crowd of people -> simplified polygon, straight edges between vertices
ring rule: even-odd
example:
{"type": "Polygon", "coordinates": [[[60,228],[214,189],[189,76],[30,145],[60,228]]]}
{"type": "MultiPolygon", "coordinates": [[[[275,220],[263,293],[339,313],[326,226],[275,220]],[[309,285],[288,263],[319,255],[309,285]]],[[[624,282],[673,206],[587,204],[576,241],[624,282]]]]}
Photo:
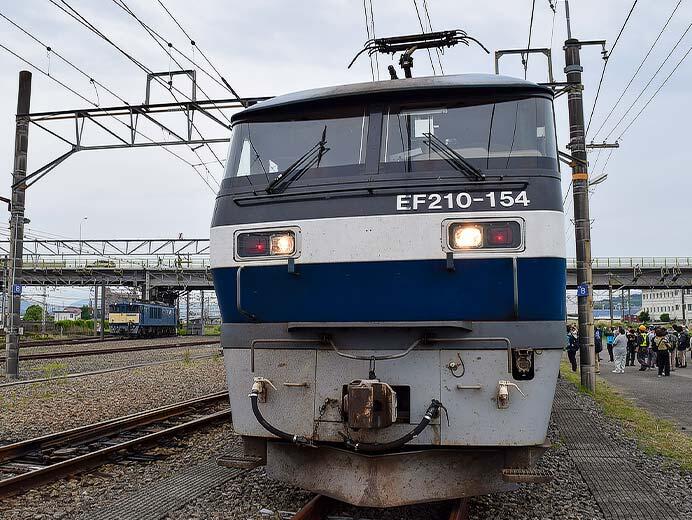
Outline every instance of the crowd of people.
{"type": "MultiPolygon", "coordinates": [[[[613,373],[624,374],[626,366],[635,366],[635,362],[640,365],[639,371],[658,369],[658,377],[666,377],[677,368],[687,368],[687,352],[690,348],[690,334],[687,328],[677,325],[667,328],[663,326],[649,326],[641,325],[637,328],[632,327],[627,330],[623,327],[595,328],[594,335],[595,348],[597,357],[596,371],[600,373],[600,364],[604,340],[610,361],[616,363],[613,373]]],[[[577,364],[576,355],[579,350],[579,345],[576,326],[567,324],[567,353],[573,371],[577,371],[577,364]]]]}

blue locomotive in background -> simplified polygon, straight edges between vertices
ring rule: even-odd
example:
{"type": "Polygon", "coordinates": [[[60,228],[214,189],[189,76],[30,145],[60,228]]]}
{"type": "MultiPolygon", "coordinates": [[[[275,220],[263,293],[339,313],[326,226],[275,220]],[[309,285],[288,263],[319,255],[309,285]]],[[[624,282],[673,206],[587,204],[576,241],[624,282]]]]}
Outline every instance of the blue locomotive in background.
{"type": "Polygon", "coordinates": [[[161,303],[149,302],[121,302],[109,306],[109,323],[111,333],[118,336],[141,337],[172,336],[176,335],[176,309],[172,306],[161,303]]]}

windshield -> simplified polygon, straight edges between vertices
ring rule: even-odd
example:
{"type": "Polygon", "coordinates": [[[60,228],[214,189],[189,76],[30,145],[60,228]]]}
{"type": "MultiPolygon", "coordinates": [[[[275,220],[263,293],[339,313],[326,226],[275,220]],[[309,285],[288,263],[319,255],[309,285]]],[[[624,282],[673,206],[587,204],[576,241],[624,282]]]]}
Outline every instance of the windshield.
{"type": "Polygon", "coordinates": [[[237,177],[260,174],[271,180],[301,158],[323,139],[329,149],[311,168],[322,170],[324,174],[355,174],[362,173],[364,168],[368,121],[367,115],[361,115],[353,117],[290,121],[241,123],[234,126],[226,173],[226,177],[237,177]]]}
{"type": "Polygon", "coordinates": [[[380,172],[408,172],[434,168],[439,169],[429,161],[439,162],[445,158],[441,147],[430,146],[431,136],[469,161],[476,167],[487,169],[526,168],[557,168],[557,151],[551,100],[543,98],[531,98],[522,100],[462,107],[452,105],[423,108],[390,107],[384,114],[380,159],[381,163],[380,172]]]}
{"type": "Polygon", "coordinates": [[[121,303],[119,304],[114,304],[110,306],[111,312],[128,313],[135,313],[139,311],[136,305],[133,305],[121,303]]]}

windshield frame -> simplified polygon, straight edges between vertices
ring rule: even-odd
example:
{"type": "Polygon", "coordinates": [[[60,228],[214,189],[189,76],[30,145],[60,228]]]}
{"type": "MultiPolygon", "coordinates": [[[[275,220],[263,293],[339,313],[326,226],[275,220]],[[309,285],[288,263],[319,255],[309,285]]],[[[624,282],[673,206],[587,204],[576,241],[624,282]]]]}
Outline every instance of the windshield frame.
{"type": "MultiPolygon", "coordinates": [[[[426,95],[384,102],[361,100],[355,105],[335,104],[329,110],[321,109],[310,110],[306,107],[300,114],[280,112],[273,119],[265,113],[255,121],[252,117],[240,118],[234,122],[233,128],[240,124],[296,121],[301,119],[334,118],[357,109],[363,112],[368,122],[364,149],[365,162],[358,165],[359,173],[353,174],[354,165],[324,168],[317,175],[314,168],[309,170],[290,186],[289,192],[319,186],[368,184],[379,181],[422,181],[437,179],[459,179],[461,174],[442,159],[430,161],[426,168],[406,173],[399,169],[389,170],[380,161],[382,136],[385,131],[385,116],[388,109],[395,105],[399,106],[427,108],[452,103],[459,104],[460,96],[443,92],[438,96],[426,95]]],[[[546,157],[543,165],[525,164],[535,158],[530,158],[522,164],[523,157],[502,168],[492,168],[493,159],[470,159],[469,162],[488,175],[489,180],[505,178],[538,176],[560,178],[560,163],[558,158],[546,157]]],[[[551,111],[556,156],[558,149],[553,98],[549,93],[533,92],[495,92],[489,90],[466,95],[464,106],[470,106],[538,98],[547,99],[551,111]]],[[[238,177],[225,175],[222,184],[222,192],[229,190],[236,192],[263,192],[276,173],[264,173],[238,177]]],[[[233,150],[229,145],[229,160],[233,150]]]]}

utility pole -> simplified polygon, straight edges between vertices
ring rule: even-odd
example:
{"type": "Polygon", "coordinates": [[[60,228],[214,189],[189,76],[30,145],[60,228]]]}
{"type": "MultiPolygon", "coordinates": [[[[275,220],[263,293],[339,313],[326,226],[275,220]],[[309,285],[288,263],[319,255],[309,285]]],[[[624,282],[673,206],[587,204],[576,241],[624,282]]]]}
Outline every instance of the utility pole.
{"type": "Polygon", "coordinates": [[[686,306],[685,295],[685,291],[688,290],[684,287],[682,287],[681,290],[681,299],[682,313],[682,317],[683,325],[686,325],[686,311],[685,304],[686,306]]]}
{"type": "Polygon", "coordinates": [[[606,42],[582,42],[572,38],[568,0],[565,3],[568,38],[564,44],[565,58],[565,71],[568,83],[573,86],[568,93],[568,105],[570,129],[570,142],[568,146],[573,160],[571,161],[574,210],[577,274],[577,282],[580,287],[578,299],[578,312],[581,385],[591,392],[595,391],[595,356],[593,312],[593,294],[589,202],[589,183],[582,90],[583,90],[582,77],[583,68],[580,63],[580,52],[582,45],[600,44],[604,46],[606,42]]]}
{"type": "Polygon", "coordinates": [[[7,329],[8,324],[7,317],[7,306],[8,284],[8,257],[9,256],[5,255],[3,265],[3,277],[2,284],[3,282],[2,302],[2,323],[3,329],[7,329]]]}
{"type": "Polygon", "coordinates": [[[43,286],[43,295],[42,293],[43,299],[42,297],[43,301],[42,324],[42,334],[45,335],[46,333],[46,326],[47,304],[47,297],[46,288],[47,287],[43,286]]]}
{"type": "Polygon", "coordinates": [[[613,281],[609,280],[609,303],[610,325],[611,330],[613,327],[613,295],[612,282],[613,281]]]}
{"type": "Polygon", "coordinates": [[[190,305],[190,293],[188,289],[186,292],[186,335],[189,334],[189,329],[190,331],[189,324],[189,317],[190,311],[189,313],[190,305]]]}
{"type": "Polygon", "coordinates": [[[94,287],[93,313],[93,318],[94,338],[98,335],[97,325],[98,307],[98,285],[95,284],[94,287]]]}
{"type": "Polygon", "coordinates": [[[11,261],[10,278],[10,285],[11,295],[10,299],[9,326],[6,332],[6,373],[8,378],[13,379],[19,376],[19,335],[20,317],[22,264],[25,211],[25,187],[23,183],[26,176],[27,165],[28,135],[29,124],[28,115],[30,111],[31,83],[32,74],[28,71],[20,71],[19,78],[18,98],[16,124],[14,165],[12,180],[10,231],[10,257],[11,261]]]}
{"type": "Polygon", "coordinates": [[[621,321],[624,327],[625,317],[625,303],[624,292],[624,288],[621,288],[621,300],[620,304],[621,310],[621,321]]]}
{"type": "Polygon", "coordinates": [[[204,291],[202,290],[201,289],[200,294],[201,309],[200,320],[201,325],[200,330],[200,335],[203,336],[204,334],[204,315],[205,311],[204,298],[204,291]]]}
{"type": "Polygon", "coordinates": [[[105,318],[106,296],[106,283],[104,278],[101,284],[101,305],[100,328],[100,339],[103,340],[105,336],[105,318]]]}

